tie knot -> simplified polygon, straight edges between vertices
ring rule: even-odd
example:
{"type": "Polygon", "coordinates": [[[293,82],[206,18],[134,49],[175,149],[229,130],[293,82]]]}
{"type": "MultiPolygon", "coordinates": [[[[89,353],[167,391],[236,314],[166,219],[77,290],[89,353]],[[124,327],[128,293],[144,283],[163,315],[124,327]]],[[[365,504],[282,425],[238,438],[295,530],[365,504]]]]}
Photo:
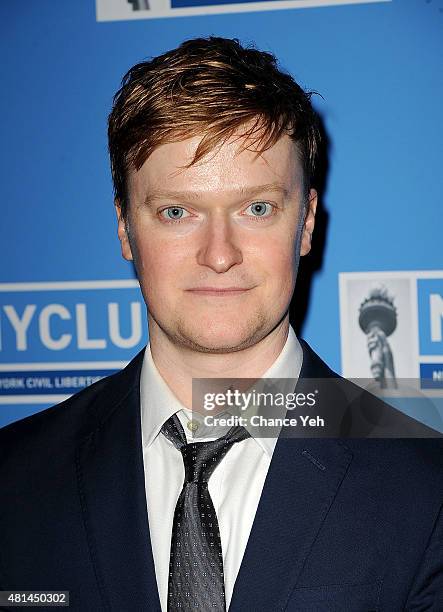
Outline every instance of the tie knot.
{"type": "Polygon", "coordinates": [[[178,417],[174,414],[163,426],[161,430],[164,435],[181,451],[185,469],[185,483],[196,482],[202,483],[207,483],[215,468],[220,462],[232,446],[235,443],[245,439],[251,435],[247,431],[244,427],[234,426],[228,431],[226,435],[213,441],[193,442],[187,444],[185,434],[178,417]]]}
{"type": "Polygon", "coordinates": [[[183,458],[185,469],[185,482],[207,482],[216,467],[223,458],[234,442],[223,438],[207,442],[197,442],[186,444],[180,448],[183,458]]]}

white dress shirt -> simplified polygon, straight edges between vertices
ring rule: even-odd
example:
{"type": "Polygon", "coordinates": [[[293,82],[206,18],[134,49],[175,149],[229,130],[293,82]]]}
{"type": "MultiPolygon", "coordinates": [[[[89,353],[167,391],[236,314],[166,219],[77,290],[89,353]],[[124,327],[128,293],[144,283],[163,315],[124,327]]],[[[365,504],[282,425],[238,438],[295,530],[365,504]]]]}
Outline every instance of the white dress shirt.
{"type": "MultiPolygon", "coordinates": [[[[140,384],[141,398],[141,420],[146,496],[151,543],[162,612],[167,612],[167,598],[171,535],[175,506],[184,483],[184,467],[182,455],[160,431],[166,420],[176,413],[182,424],[188,441],[210,440],[215,437],[198,437],[200,428],[192,435],[188,425],[191,418],[194,424],[197,416],[182,405],[170,389],[156,368],[148,344],[143,361],[140,384]]],[[[233,445],[211,475],[208,486],[218,519],[222,547],[225,582],[226,606],[230,604],[235,581],[240,567],[276,442],[275,438],[251,437],[233,445]]],[[[291,326],[286,342],[279,356],[262,378],[298,379],[302,362],[302,349],[291,326]]],[[[219,437],[213,427],[212,434],[219,437]]]]}

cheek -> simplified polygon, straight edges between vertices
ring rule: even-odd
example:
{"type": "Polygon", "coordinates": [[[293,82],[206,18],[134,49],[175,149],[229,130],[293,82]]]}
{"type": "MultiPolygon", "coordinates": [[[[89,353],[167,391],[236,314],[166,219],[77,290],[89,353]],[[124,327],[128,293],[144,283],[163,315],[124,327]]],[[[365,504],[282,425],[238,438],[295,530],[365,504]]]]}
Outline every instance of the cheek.
{"type": "Polygon", "coordinates": [[[184,253],[181,245],[174,245],[174,242],[153,239],[148,241],[137,241],[136,254],[136,265],[138,276],[146,297],[154,298],[158,299],[161,295],[165,295],[178,286],[180,280],[183,276],[185,268],[186,253],[184,253]]]}
{"type": "Polygon", "coordinates": [[[271,248],[264,252],[262,250],[262,261],[265,262],[268,292],[270,297],[277,301],[285,302],[294,289],[296,274],[296,260],[293,245],[275,245],[275,247],[271,248]]]}
{"type": "Polygon", "coordinates": [[[182,261],[185,257],[183,246],[175,242],[173,238],[166,239],[157,235],[148,224],[144,230],[142,229],[137,232],[137,235],[132,237],[131,243],[132,251],[137,253],[135,258],[138,270],[144,274],[149,275],[157,273],[160,277],[171,270],[177,269],[182,261]]]}
{"type": "Polygon", "coordinates": [[[260,258],[271,274],[276,277],[287,275],[295,266],[296,261],[295,254],[296,250],[295,245],[295,239],[292,235],[280,235],[268,243],[262,242],[257,253],[260,258]]]}
{"type": "Polygon", "coordinates": [[[281,257],[275,261],[275,273],[276,281],[283,287],[292,287],[295,282],[296,270],[296,259],[289,253],[284,253],[281,257]]]}

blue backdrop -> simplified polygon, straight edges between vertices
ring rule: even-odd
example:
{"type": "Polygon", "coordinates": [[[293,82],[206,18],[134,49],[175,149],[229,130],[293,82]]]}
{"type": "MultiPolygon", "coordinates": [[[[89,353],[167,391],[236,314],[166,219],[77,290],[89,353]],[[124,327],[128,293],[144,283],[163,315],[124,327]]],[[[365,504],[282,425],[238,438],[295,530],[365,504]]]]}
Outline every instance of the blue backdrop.
{"type": "MultiPolygon", "coordinates": [[[[136,62],[176,46],[187,37],[214,35],[239,38],[243,43],[254,42],[261,49],[272,51],[303,86],[321,93],[315,100],[330,140],[329,169],[323,203],[328,222],[320,269],[313,275],[308,308],[302,329],[303,335],[331,366],[340,371],[340,342],[338,272],[385,270],[434,270],[442,267],[441,231],[442,157],[443,127],[441,120],[442,89],[441,66],[443,31],[443,0],[395,0],[391,2],[143,20],[96,22],[94,0],[31,0],[0,3],[2,96],[0,100],[2,195],[1,283],[132,279],[132,267],[122,260],[117,240],[106,139],[106,118],[122,75],[136,62]]],[[[4,403],[0,405],[0,425],[51,405],[50,399],[45,403],[4,403]]],[[[22,362],[45,361],[29,341],[22,362]]],[[[12,358],[3,342],[0,355],[3,364],[12,358]]],[[[128,349],[128,359],[138,351],[138,345],[128,349]]],[[[8,319],[3,310],[0,314],[4,329],[8,319]]],[[[106,360],[125,360],[111,355],[106,360]]]]}

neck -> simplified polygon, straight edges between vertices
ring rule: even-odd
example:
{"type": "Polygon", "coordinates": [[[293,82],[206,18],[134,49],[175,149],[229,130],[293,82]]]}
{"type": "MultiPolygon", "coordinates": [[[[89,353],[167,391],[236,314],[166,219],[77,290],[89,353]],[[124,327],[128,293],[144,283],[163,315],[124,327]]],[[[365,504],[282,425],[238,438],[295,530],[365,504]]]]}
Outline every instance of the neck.
{"type": "Polygon", "coordinates": [[[267,371],[279,356],[285,344],[289,330],[289,319],[287,315],[270,333],[257,343],[239,351],[219,354],[199,352],[173,342],[158,326],[151,318],[149,319],[150,347],[153,360],[157,369],[173,393],[185,407],[192,409],[192,380],[196,378],[259,378],[267,371]]]}

